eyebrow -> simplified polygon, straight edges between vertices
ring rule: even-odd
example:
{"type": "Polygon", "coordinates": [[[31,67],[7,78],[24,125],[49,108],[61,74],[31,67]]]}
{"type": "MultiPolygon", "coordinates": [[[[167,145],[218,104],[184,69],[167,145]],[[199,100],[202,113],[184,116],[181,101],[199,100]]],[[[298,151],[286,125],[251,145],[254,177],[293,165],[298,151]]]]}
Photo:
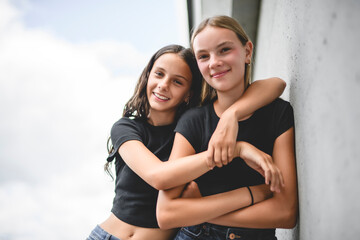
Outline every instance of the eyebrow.
{"type": "MultiPolygon", "coordinates": [[[[183,79],[187,81],[189,81],[187,78],[181,75],[175,74],[175,76],[183,79]]],[[[166,70],[165,69],[161,67],[157,67],[158,69],[163,71],[166,72],[166,70]]]]}
{"type": "MultiPolygon", "coordinates": [[[[217,49],[223,47],[225,45],[230,44],[232,45],[235,44],[231,41],[225,41],[219,44],[215,47],[217,49]]],[[[201,52],[206,52],[206,50],[202,49],[198,50],[200,51],[196,51],[196,54],[203,53],[201,52]]]]}

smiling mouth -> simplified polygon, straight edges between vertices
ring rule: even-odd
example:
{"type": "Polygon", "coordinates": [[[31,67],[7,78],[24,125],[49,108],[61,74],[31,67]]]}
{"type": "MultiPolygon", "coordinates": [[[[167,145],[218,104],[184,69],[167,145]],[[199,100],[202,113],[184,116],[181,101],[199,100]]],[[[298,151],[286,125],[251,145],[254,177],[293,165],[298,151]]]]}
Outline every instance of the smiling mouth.
{"type": "Polygon", "coordinates": [[[209,75],[213,78],[219,78],[223,76],[231,70],[224,70],[226,71],[219,72],[212,74],[209,75]]]}
{"type": "Polygon", "coordinates": [[[171,99],[157,93],[153,92],[154,96],[159,99],[163,101],[166,101],[171,99]]]}

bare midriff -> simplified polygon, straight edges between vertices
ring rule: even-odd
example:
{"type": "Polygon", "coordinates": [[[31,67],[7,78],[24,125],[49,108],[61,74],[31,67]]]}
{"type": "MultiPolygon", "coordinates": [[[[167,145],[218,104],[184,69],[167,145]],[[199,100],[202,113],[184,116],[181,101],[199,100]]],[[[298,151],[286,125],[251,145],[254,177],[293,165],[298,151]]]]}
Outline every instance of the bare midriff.
{"type": "Polygon", "coordinates": [[[145,228],[131,225],[120,220],[115,215],[111,213],[111,214],[107,220],[100,224],[100,227],[110,234],[122,240],[137,240],[150,239],[165,240],[172,239],[176,233],[176,230],[172,229],[168,230],[162,230],[158,228],[145,228]]]}

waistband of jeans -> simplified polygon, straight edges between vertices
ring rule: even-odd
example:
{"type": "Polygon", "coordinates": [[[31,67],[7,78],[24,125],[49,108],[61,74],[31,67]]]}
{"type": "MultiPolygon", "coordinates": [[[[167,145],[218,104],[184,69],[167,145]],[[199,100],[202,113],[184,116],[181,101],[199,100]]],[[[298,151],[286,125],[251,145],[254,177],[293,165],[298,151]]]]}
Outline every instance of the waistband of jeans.
{"type": "Polygon", "coordinates": [[[120,240],[120,239],[110,234],[98,225],[93,229],[93,230],[91,234],[96,235],[98,238],[103,239],[107,239],[120,240]]]}
{"type": "Polygon", "coordinates": [[[204,223],[199,225],[206,227],[222,231],[238,231],[250,233],[259,233],[268,235],[275,235],[275,229],[268,229],[250,228],[232,227],[225,226],[208,223],[204,223]]]}

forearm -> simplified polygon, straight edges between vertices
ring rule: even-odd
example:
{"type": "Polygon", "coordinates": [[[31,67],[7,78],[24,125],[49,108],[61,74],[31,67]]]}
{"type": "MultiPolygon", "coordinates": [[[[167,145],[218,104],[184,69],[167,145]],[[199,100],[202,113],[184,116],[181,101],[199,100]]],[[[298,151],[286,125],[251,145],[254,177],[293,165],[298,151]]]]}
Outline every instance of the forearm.
{"type": "Polygon", "coordinates": [[[139,176],[146,182],[157,190],[161,190],[170,188],[184,184],[193,180],[209,171],[206,160],[206,153],[194,154],[194,150],[190,148],[188,155],[190,156],[179,156],[170,161],[163,162],[148,149],[139,141],[134,140],[126,142],[120,147],[119,152],[120,155],[127,165],[139,176]]]}
{"type": "Polygon", "coordinates": [[[227,112],[232,112],[237,118],[239,120],[252,113],[258,109],[270,103],[280,96],[283,92],[287,84],[282,79],[274,77],[276,78],[269,78],[271,79],[260,80],[253,82],[244,93],[240,99],[235,102],[232,106],[227,109],[227,112]]]}
{"type": "Polygon", "coordinates": [[[231,191],[200,198],[176,198],[165,191],[160,191],[159,194],[157,210],[157,215],[159,226],[164,229],[194,225],[202,223],[243,207],[249,206],[251,203],[251,198],[247,188],[241,188],[231,191]]]}
{"type": "Polygon", "coordinates": [[[160,165],[156,169],[152,170],[153,179],[158,183],[156,187],[159,190],[163,190],[168,189],[185,184],[199,177],[204,174],[210,170],[206,163],[206,152],[196,154],[176,159],[170,161],[164,162],[160,165]]]}
{"type": "Polygon", "coordinates": [[[291,203],[281,201],[275,198],[271,198],[247,208],[244,208],[224,215],[215,219],[210,220],[209,222],[215,224],[234,227],[259,228],[292,228],[296,225],[297,215],[297,205],[295,202],[291,203]]]}

